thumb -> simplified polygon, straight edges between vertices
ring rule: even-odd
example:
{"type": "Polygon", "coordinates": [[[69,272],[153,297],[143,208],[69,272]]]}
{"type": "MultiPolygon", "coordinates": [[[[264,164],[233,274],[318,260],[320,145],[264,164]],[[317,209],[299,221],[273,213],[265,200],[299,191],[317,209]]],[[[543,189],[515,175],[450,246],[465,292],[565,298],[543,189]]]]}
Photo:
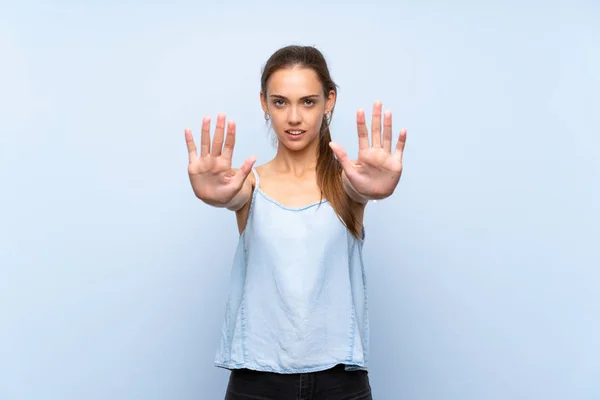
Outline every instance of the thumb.
{"type": "Polygon", "coordinates": [[[245,181],[251,171],[253,166],[256,161],[256,156],[252,156],[247,159],[243,163],[240,168],[240,172],[235,176],[236,185],[241,186],[245,181]]]}
{"type": "Polygon", "coordinates": [[[344,150],[338,143],[334,142],[330,142],[329,145],[332,150],[346,172],[347,173],[352,170],[353,170],[354,166],[352,162],[349,158],[347,154],[344,150]]]}

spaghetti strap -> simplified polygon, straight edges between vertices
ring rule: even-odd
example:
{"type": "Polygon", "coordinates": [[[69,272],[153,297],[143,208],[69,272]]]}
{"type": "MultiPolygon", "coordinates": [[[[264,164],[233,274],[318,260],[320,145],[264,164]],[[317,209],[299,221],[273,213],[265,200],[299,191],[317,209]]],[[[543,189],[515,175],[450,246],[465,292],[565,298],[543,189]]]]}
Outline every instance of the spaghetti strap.
{"type": "Polygon", "coordinates": [[[254,167],[253,169],[252,167],[252,171],[255,177],[255,189],[259,187],[259,183],[260,179],[258,174],[254,167]]]}
{"type": "Polygon", "coordinates": [[[255,169],[256,168],[252,168],[252,173],[254,174],[255,178],[255,183],[250,202],[250,207],[248,213],[248,218],[246,224],[250,221],[254,207],[254,206],[259,188],[260,177],[255,169]]]}

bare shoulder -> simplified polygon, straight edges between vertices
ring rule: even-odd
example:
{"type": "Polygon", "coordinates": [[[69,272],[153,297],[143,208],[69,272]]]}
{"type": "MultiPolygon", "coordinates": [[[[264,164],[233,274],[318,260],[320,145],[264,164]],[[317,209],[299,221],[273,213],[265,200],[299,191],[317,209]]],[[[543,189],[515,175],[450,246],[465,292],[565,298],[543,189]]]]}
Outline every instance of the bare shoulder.
{"type": "Polygon", "coordinates": [[[255,175],[252,178],[253,188],[257,186],[264,186],[263,184],[271,182],[274,180],[280,182],[281,178],[277,173],[273,167],[272,159],[271,161],[265,163],[259,166],[255,167],[255,170],[258,176],[259,181],[257,184],[255,175]]]}
{"type": "Polygon", "coordinates": [[[274,173],[272,166],[272,161],[270,161],[266,163],[256,167],[255,169],[259,176],[262,177],[264,176],[269,177],[274,173]]]}

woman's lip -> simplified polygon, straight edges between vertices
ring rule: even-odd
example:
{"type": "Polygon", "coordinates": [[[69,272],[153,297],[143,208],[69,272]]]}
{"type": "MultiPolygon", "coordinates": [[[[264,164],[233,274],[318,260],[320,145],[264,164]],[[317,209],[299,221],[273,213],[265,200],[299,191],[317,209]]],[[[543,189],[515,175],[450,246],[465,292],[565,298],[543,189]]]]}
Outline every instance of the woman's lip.
{"type": "Polygon", "coordinates": [[[306,131],[299,131],[302,133],[297,134],[293,134],[289,132],[291,131],[285,131],[289,139],[294,140],[298,140],[303,137],[303,136],[306,131]]]}

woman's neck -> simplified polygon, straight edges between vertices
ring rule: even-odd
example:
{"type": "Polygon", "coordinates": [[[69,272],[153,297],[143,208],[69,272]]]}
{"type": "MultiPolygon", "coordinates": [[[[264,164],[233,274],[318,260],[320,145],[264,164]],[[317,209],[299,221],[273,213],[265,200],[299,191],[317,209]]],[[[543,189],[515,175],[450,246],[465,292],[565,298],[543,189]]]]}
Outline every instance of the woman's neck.
{"type": "Polygon", "coordinates": [[[272,162],[276,170],[285,173],[290,173],[299,177],[306,174],[307,172],[312,173],[315,171],[317,162],[317,147],[318,143],[315,141],[302,150],[298,151],[291,151],[279,142],[277,152],[272,162]]]}

